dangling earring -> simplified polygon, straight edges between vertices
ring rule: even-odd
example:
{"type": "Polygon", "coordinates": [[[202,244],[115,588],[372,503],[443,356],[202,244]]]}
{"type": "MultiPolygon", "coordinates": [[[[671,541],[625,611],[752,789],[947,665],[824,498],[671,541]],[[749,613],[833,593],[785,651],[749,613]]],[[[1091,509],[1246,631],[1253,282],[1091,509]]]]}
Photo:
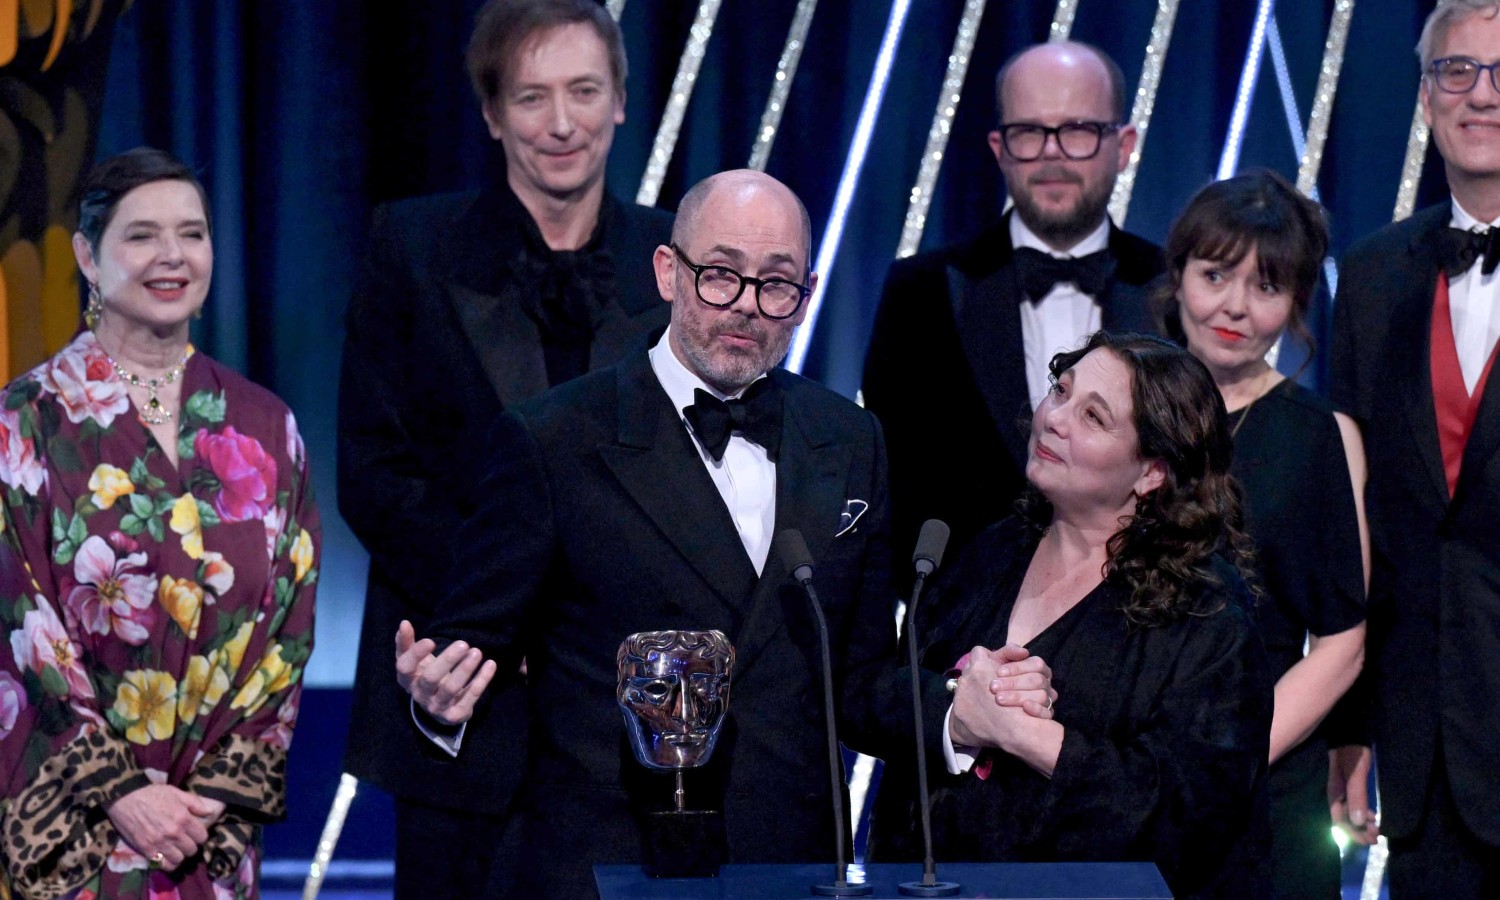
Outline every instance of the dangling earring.
{"type": "Polygon", "coordinates": [[[89,330],[94,330],[97,326],[103,311],[102,297],[97,284],[91,281],[89,285],[87,305],[84,314],[84,321],[89,330]]]}

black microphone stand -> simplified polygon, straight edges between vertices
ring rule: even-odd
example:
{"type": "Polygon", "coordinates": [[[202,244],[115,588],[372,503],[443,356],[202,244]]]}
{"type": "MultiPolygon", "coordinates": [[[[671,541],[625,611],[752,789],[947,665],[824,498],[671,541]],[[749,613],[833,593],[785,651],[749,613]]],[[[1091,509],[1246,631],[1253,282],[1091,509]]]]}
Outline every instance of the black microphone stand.
{"type": "Polygon", "coordinates": [[[814,896],[837,897],[863,897],[873,894],[873,886],[866,883],[851,884],[847,880],[843,791],[843,769],[836,728],[830,644],[826,620],[812,583],[812,560],[801,532],[791,529],[780,533],[777,538],[782,556],[788,563],[794,578],[803,588],[813,612],[819,637],[823,672],[823,687],[833,808],[836,837],[836,858],[835,881],[830,884],[813,884],[810,889],[814,896]]]}
{"type": "Polygon", "coordinates": [[[925,853],[923,875],[921,882],[902,882],[898,887],[900,895],[915,897],[950,897],[959,894],[960,886],[957,882],[937,881],[931,831],[930,798],[926,761],[925,729],[915,623],[917,605],[927,576],[937,569],[950,529],[941,521],[929,520],[923,525],[914,556],[916,578],[906,612],[904,627],[906,632],[916,740],[916,761],[919,795],[919,807],[925,853]]]}

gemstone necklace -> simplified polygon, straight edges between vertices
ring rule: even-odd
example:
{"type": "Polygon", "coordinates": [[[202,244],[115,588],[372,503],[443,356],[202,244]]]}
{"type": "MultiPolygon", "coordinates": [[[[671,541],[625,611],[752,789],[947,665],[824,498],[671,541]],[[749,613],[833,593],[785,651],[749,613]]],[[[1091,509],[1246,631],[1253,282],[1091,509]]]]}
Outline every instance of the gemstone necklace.
{"type": "Polygon", "coordinates": [[[164,424],[173,418],[173,413],[164,406],[159,399],[158,392],[161,387],[172,384],[183,374],[188,355],[185,351],[181,360],[164,375],[158,378],[145,379],[124,369],[120,364],[106,354],[106,358],[110,363],[115,373],[133,387],[145,387],[148,393],[147,401],[141,412],[141,418],[151,426],[164,424]]]}

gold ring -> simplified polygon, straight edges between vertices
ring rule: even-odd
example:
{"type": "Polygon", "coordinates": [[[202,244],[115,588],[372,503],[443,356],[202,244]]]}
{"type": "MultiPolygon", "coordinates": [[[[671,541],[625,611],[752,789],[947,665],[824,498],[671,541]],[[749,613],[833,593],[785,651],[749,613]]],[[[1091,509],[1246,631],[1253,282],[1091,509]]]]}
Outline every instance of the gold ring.
{"type": "Polygon", "coordinates": [[[158,851],[151,856],[149,860],[149,867],[155,869],[159,869],[163,867],[165,862],[164,854],[162,852],[158,851]]]}

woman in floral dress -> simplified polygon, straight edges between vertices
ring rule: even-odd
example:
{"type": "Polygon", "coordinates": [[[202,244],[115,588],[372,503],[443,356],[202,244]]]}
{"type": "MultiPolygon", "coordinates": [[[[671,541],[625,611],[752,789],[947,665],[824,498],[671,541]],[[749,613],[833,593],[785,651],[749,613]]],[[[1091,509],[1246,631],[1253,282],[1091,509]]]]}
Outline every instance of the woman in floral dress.
{"type": "Polygon", "coordinates": [[[161,151],[141,149],[101,163],[84,183],[75,251],[89,287],[88,331],[0,394],[0,618],[0,758],[5,786],[0,805],[0,898],[257,897],[259,829],[284,814],[286,756],[311,643],[320,532],[302,443],[289,408],[270,393],[193,349],[187,335],[208,291],[213,257],[204,191],[190,171],[161,151]]]}

